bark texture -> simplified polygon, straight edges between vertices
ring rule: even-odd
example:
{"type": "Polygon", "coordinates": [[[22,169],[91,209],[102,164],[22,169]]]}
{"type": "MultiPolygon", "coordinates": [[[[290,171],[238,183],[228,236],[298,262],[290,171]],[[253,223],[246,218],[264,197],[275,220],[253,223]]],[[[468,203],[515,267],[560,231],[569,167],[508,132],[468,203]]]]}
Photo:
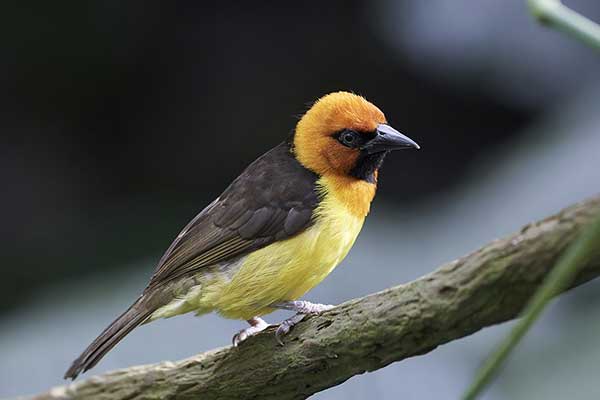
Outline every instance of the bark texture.
{"type": "MultiPolygon", "coordinates": [[[[600,196],[567,208],[555,215],[528,225],[512,236],[495,241],[468,255],[442,266],[432,273],[412,282],[344,303],[323,315],[307,318],[285,337],[285,347],[277,346],[272,329],[246,341],[238,348],[221,348],[180,361],[133,367],[96,376],[54,389],[32,398],[41,400],[70,399],[140,400],[145,399],[303,399],[318,391],[340,384],[352,376],[379,369],[393,362],[426,353],[440,345],[471,334],[483,328],[516,317],[563,251],[576,237],[581,228],[600,212],[600,196]]],[[[600,275],[600,249],[587,262],[575,286],[600,275]]]]}

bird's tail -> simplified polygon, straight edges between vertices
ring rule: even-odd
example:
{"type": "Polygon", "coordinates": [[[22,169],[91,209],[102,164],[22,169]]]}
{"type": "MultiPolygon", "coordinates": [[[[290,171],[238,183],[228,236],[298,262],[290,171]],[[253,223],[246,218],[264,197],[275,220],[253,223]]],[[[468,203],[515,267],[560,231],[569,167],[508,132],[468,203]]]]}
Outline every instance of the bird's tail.
{"type": "Polygon", "coordinates": [[[64,376],[65,380],[69,378],[74,379],[81,373],[86,371],[95,366],[102,358],[110,350],[132,330],[146,320],[154,311],[154,307],[148,307],[143,296],[142,296],[134,303],[122,314],[111,323],[84,351],[72,364],[66,372],[64,376]]]}

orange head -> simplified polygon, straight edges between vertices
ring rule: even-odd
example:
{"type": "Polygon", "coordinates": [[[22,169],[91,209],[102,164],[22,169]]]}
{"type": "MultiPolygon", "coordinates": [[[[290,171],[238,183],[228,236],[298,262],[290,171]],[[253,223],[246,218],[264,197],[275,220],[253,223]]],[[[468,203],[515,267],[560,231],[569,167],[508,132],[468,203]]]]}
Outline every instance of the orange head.
{"type": "Polygon", "coordinates": [[[319,99],[306,113],[297,124],[293,141],[295,156],[305,167],[322,176],[333,175],[357,178],[372,183],[376,181],[377,171],[387,153],[392,150],[403,148],[420,148],[416,143],[387,125],[385,116],[381,110],[361,96],[346,92],[334,92],[319,99]]]}

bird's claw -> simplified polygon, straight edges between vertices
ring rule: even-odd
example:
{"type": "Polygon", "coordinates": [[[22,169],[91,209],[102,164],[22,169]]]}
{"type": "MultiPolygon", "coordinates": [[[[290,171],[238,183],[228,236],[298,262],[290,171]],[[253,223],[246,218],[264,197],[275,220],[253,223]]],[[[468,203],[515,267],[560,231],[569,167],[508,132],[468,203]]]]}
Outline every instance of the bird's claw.
{"type": "Polygon", "coordinates": [[[247,329],[242,329],[244,330],[241,330],[233,336],[232,341],[232,346],[237,347],[241,342],[245,340],[250,336],[252,335],[247,332],[247,329]]]}
{"type": "Polygon", "coordinates": [[[284,344],[281,338],[285,335],[297,324],[303,319],[306,314],[299,313],[281,322],[276,330],[275,335],[277,341],[282,347],[284,344]]]}
{"type": "Polygon", "coordinates": [[[279,344],[283,345],[282,337],[288,333],[291,329],[303,319],[305,315],[309,315],[318,314],[332,309],[336,306],[323,304],[313,303],[306,301],[285,301],[270,305],[274,308],[295,311],[296,314],[280,323],[275,333],[276,339],[279,344]]]}
{"type": "Polygon", "coordinates": [[[256,317],[248,321],[252,325],[249,327],[241,330],[233,336],[232,341],[233,346],[236,347],[242,342],[248,338],[261,332],[271,326],[270,324],[260,318],[256,317]]]}

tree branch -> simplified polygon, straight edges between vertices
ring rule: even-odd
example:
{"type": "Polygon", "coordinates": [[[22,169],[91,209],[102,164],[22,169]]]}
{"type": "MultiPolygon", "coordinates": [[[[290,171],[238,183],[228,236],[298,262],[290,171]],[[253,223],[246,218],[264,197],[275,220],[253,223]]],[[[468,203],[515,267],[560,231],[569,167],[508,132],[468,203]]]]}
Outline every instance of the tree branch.
{"type": "MultiPolygon", "coordinates": [[[[555,215],[525,227],[510,237],[496,241],[415,281],[345,303],[322,315],[308,318],[296,327],[285,339],[285,347],[276,345],[272,329],[246,341],[238,348],[229,347],[215,350],[180,361],[133,367],[93,377],[53,389],[33,398],[38,400],[63,399],[227,399],[303,399],[318,391],[340,384],[352,376],[379,369],[393,362],[427,353],[440,345],[471,334],[483,328],[516,317],[563,251],[574,240],[581,228],[600,212],[600,196],[568,208],[555,215]]],[[[587,261],[574,286],[600,275],[600,248],[587,261]]]]}

